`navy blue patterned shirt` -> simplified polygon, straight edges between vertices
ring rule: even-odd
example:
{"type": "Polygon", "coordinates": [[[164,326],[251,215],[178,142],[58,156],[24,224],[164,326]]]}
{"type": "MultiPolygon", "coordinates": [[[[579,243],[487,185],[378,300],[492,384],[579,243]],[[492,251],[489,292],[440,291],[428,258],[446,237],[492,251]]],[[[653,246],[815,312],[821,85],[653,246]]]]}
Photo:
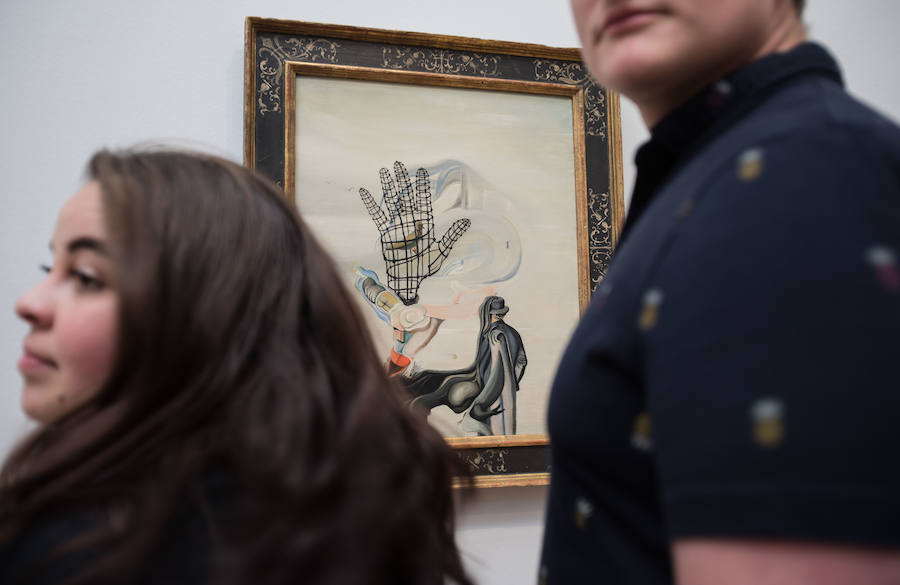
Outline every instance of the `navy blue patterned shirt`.
{"type": "Polygon", "coordinates": [[[638,175],[630,215],[608,275],[596,292],[563,357],[552,389],[548,418],[552,447],[552,472],[540,581],[549,584],[671,583],[670,541],[689,537],[772,538],[900,548],[900,468],[892,462],[900,446],[900,366],[900,128],[845,93],[837,65],[822,47],[808,42],[791,51],[764,57],[721,79],[660,122],[637,155],[638,175]]]}

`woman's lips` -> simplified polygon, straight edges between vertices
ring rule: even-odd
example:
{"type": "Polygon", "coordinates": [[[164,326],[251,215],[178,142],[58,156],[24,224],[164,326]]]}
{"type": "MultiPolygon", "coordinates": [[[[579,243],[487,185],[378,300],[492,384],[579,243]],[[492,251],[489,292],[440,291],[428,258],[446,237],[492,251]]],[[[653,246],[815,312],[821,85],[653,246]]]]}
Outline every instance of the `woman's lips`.
{"type": "Polygon", "coordinates": [[[56,367],[56,364],[50,359],[37,354],[26,349],[18,361],[18,368],[20,372],[24,374],[28,373],[56,367]]]}

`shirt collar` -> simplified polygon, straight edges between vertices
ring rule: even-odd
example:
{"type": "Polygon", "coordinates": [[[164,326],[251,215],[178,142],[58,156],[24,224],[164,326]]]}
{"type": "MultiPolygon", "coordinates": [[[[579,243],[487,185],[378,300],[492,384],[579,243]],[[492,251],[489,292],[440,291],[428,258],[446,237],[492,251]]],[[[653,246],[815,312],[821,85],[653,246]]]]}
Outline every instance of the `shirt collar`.
{"type": "Polygon", "coordinates": [[[785,82],[804,75],[816,74],[831,78],[843,86],[843,81],[837,63],[823,47],[814,43],[806,42],[787,52],[767,55],[736,70],[710,85],[665,117],[651,129],[651,141],[657,141],[674,153],[683,152],[688,145],[702,137],[720,121],[732,119],[759,103],[777,87],[785,82]]]}
{"type": "Polygon", "coordinates": [[[843,86],[843,81],[838,65],[831,55],[818,44],[806,42],[787,52],[771,54],[754,61],[728,74],[705,88],[666,116],[651,129],[651,139],[638,149],[635,159],[638,172],[629,212],[619,241],[619,245],[673,171],[700,147],[760,103],[779,86],[800,76],[817,75],[830,78],[843,86]]]}

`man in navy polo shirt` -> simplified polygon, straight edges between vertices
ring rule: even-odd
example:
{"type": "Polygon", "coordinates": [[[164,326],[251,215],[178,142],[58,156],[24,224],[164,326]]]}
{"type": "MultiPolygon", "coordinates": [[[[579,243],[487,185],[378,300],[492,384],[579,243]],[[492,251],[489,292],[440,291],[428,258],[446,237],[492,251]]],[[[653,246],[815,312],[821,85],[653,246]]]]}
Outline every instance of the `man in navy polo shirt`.
{"type": "Polygon", "coordinates": [[[614,261],[563,357],[551,394],[549,417],[553,468],[540,577],[544,584],[605,584],[900,584],[900,426],[894,422],[900,407],[900,128],[847,95],[836,63],[824,48],[805,41],[801,0],[571,0],[586,64],[598,81],[634,100],[652,134],[636,155],[638,173],[630,211],[614,261]]]}

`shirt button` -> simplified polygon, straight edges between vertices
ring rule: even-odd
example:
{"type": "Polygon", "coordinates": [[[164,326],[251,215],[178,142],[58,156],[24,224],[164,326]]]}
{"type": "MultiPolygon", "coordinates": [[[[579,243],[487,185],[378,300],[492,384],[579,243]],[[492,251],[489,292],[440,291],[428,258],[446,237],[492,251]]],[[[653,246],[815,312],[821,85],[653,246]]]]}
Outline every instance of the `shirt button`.
{"type": "Polygon", "coordinates": [[[652,450],[652,426],[650,417],[647,412],[642,412],[636,416],[633,425],[633,430],[631,439],[631,443],[634,448],[640,451],[646,452],[652,450]]]}
{"type": "Polygon", "coordinates": [[[690,215],[694,208],[694,203],[693,199],[689,198],[683,201],[677,209],[676,214],[677,219],[682,220],[686,219],[690,215]]]}
{"type": "Polygon", "coordinates": [[[900,269],[897,264],[895,255],[891,249],[883,246],[873,246],[866,251],[866,260],[874,269],[876,273],[876,277],[881,286],[890,292],[895,292],[900,291],[900,269]]]}
{"type": "Polygon", "coordinates": [[[743,152],[739,157],[737,161],[737,175],[740,180],[746,182],[751,182],[756,180],[762,173],[764,169],[764,154],[762,149],[758,148],[752,148],[743,152]]]}
{"type": "Polygon", "coordinates": [[[753,437],[756,443],[762,447],[771,449],[780,445],[784,438],[785,432],[785,426],[784,417],[785,409],[782,401],[776,398],[769,397],[758,400],[751,406],[750,413],[753,424],[753,437]]]}
{"type": "Polygon", "coordinates": [[[644,296],[644,304],[638,320],[639,329],[647,331],[656,326],[659,316],[659,309],[663,299],[663,293],[658,289],[649,289],[644,296]]]}
{"type": "Polygon", "coordinates": [[[579,497],[575,499],[575,510],[574,519],[576,527],[582,531],[586,529],[588,520],[589,520],[593,513],[594,507],[592,503],[583,497],[579,497]]]}
{"type": "Polygon", "coordinates": [[[719,80],[707,94],[706,103],[709,108],[719,108],[725,103],[732,92],[732,86],[727,80],[719,80]]]}

